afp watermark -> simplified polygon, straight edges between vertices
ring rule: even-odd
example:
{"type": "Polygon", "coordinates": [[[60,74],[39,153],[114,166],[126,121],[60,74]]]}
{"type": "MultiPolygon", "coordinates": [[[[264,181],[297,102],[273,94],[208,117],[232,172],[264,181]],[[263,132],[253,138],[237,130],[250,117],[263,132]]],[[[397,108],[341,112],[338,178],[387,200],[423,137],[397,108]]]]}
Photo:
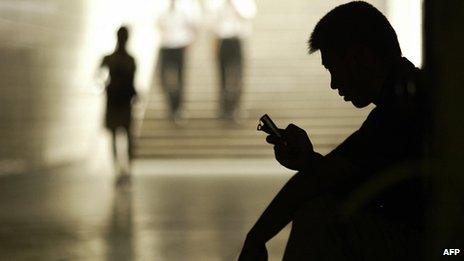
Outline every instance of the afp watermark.
{"type": "Polygon", "coordinates": [[[459,250],[461,249],[444,249],[443,254],[443,256],[454,256],[452,255],[456,256],[459,255],[461,251],[459,250]]]}

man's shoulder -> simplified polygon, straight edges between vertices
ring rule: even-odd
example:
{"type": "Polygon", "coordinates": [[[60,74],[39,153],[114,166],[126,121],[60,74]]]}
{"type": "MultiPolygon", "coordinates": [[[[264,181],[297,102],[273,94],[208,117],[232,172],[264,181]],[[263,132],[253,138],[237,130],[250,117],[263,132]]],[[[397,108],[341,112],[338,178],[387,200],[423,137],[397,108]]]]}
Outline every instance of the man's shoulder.
{"type": "Polygon", "coordinates": [[[384,114],[389,115],[392,117],[397,117],[399,120],[405,117],[413,117],[417,114],[421,113],[420,109],[422,102],[423,104],[424,90],[421,80],[421,70],[417,68],[410,62],[404,58],[399,66],[398,66],[395,78],[387,91],[382,103],[376,108],[379,114],[384,114]]]}

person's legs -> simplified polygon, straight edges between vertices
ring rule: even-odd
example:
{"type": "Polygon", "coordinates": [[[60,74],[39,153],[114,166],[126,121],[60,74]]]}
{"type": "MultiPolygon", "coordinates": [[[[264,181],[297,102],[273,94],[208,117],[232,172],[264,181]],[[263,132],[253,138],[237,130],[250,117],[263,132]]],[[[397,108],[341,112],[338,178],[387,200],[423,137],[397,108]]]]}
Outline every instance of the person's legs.
{"type": "Polygon", "coordinates": [[[116,163],[117,161],[117,146],[116,142],[117,144],[116,133],[116,129],[111,129],[111,135],[112,149],[113,159],[116,163]]]}
{"type": "Polygon", "coordinates": [[[233,117],[238,109],[242,92],[243,82],[243,65],[242,51],[240,39],[234,38],[231,43],[231,54],[229,60],[229,64],[228,68],[229,72],[227,72],[228,82],[226,89],[227,89],[228,105],[231,114],[233,117]]]}
{"type": "Polygon", "coordinates": [[[170,116],[172,117],[176,108],[176,100],[178,84],[178,62],[176,58],[176,49],[162,48],[160,52],[160,78],[162,87],[164,92],[167,97],[167,102],[169,106],[170,116]]]}
{"type": "Polygon", "coordinates": [[[112,156],[113,164],[115,172],[118,172],[119,166],[118,156],[117,141],[117,129],[115,128],[111,128],[110,130],[111,140],[112,156]]]}
{"type": "Polygon", "coordinates": [[[159,63],[158,61],[159,69],[159,78],[161,86],[164,92],[167,93],[168,82],[167,79],[168,62],[168,49],[162,48],[161,48],[159,52],[159,63]]]}
{"type": "Polygon", "coordinates": [[[131,169],[131,167],[134,156],[134,142],[132,134],[132,127],[130,123],[126,128],[127,146],[128,164],[129,172],[131,169]]]}
{"type": "Polygon", "coordinates": [[[121,125],[116,132],[116,141],[119,139],[118,145],[120,153],[122,153],[121,146],[126,145],[126,155],[119,155],[124,157],[121,164],[120,162],[119,170],[116,181],[116,185],[121,186],[119,185],[130,184],[131,164],[133,156],[132,137],[130,129],[130,124],[126,124],[121,125]]]}
{"type": "Polygon", "coordinates": [[[404,225],[393,222],[381,214],[364,210],[344,222],[343,228],[346,235],[345,242],[349,243],[351,248],[356,255],[356,260],[374,260],[378,261],[401,260],[423,260],[421,239],[422,237],[421,232],[404,225]],[[353,236],[357,240],[351,240],[353,236]]]}
{"type": "Polygon", "coordinates": [[[226,102],[226,70],[227,66],[226,61],[227,61],[226,50],[226,44],[225,39],[221,39],[217,41],[219,41],[219,45],[218,62],[220,88],[219,93],[219,106],[220,116],[221,118],[225,118],[227,113],[226,102]]]}
{"type": "Polygon", "coordinates": [[[220,63],[221,85],[220,93],[221,109],[221,114],[226,118],[233,118],[235,111],[237,108],[241,94],[242,84],[242,57],[240,40],[237,38],[232,38],[230,39],[222,39],[220,46],[220,63]]]}
{"type": "Polygon", "coordinates": [[[383,261],[394,260],[412,260],[421,257],[420,248],[420,242],[421,234],[406,227],[393,223],[381,214],[364,209],[349,217],[341,215],[340,208],[342,201],[331,195],[326,195],[307,202],[297,212],[292,223],[292,228],[285,252],[283,260],[346,260],[350,261],[369,260],[383,261]]]}
{"type": "Polygon", "coordinates": [[[124,145],[123,148],[125,152],[123,153],[124,163],[124,171],[122,171],[122,174],[130,174],[131,170],[131,166],[132,160],[134,156],[134,149],[132,133],[132,108],[130,103],[128,103],[125,108],[121,110],[120,114],[121,120],[121,124],[118,130],[118,136],[121,138],[120,145],[124,145]]]}
{"type": "Polygon", "coordinates": [[[334,196],[327,194],[306,202],[295,214],[289,239],[284,254],[283,260],[339,260],[351,260],[349,252],[343,244],[343,238],[338,229],[338,221],[340,218],[337,211],[338,201],[334,196]]]}
{"type": "Polygon", "coordinates": [[[182,103],[183,92],[184,86],[184,58],[185,48],[179,48],[174,50],[174,61],[176,72],[176,86],[173,90],[172,97],[172,103],[173,113],[178,116],[180,112],[182,103]]]}

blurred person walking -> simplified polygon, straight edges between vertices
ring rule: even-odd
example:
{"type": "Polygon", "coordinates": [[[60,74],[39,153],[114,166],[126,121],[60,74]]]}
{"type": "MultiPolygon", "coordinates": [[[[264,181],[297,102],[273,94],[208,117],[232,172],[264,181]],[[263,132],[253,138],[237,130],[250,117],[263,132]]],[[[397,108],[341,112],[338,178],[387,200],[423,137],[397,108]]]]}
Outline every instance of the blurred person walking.
{"type": "Polygon", "coordinates": [[[159,71],[159,77],[161,85],[169,103],[170,117],[175,123],[182,119],[182,107],[184,84],[184,73],[185,53],[188,46],[194,41],[197,31],[199,18],[201,13],[199,3],[195,0],[188,1],[182,0],[170,0],[168,9],[159,17],[158,24],[161,36],[161,45],[159,53],[159,59],[158,63],[159,71]]]}
{"type": "Polygon", "coordinates": [[[114,162],[119,168],[119,174],[118,183],[129,178],[131,164],[133,157],[132,119],[132,103],[137,96],[134,84],[134,77],[136,69],[135,60],[127,51],[126,46],[129,36],[129,32],[128,28],[123,26],[117,32],[117,44],[113,53],[104,57],[99,68],[107,68],[109,72],[109,78],[105,89],[107,97],[106,107],[105,124],[106,128],[111,131],[112,137],[112,143],[114,162]],[[118,159],[118,151],[121,151],[117,142],[117,135],[119,130],[123,130],[127,139],[127,154],[128,162],[126,170],[121,169],[121,165],[118,159]]]}
{"type": "Polygon", "coordinates": [[[215,1],[212,5],[213,17],[213,30],[217,40],[216,45],[216,54],[220,78],[220,105],[219,103],[220,118],[229,120],[233,120],[237,117],[243,86],[243,66],[244,68],[243,42],[251,33],[251,20],[256,16],[256,4],[254,0],[225,0],[221,1],[215,1]]]}

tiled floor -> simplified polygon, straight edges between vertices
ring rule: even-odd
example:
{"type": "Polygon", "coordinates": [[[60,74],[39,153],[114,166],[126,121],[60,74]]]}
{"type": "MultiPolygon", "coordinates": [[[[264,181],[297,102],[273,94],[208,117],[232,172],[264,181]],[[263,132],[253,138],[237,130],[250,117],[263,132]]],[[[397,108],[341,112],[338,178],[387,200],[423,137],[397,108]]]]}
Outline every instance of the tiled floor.
{"type": "MultiPolygon", "coordinates": [[[[47,171],[43,173],[32,173],[0,177],[0,260],[7,260],[233,260],[237,257],[244,235],[267,204],[289,176],[278,171],[267,172],[265,168],[256,167],[266,162],[253,163],[248,161],[243,163],[244,173],[235,174],[220,170],[230,167],[231,162],[216,163],[210,172],[201,173],[212,162],[171,162],[177,166],[177,172],[162,171],[170,162],[151,162],[137,162],[130,185],[116,186],[114,177],[110,171],[90,171],[85,167],[71,167],[47,171]],[[179,165],[185,165],[185,175],[180,170],[179,165]],[[256,173],[250,170],[253,165],[256,173]]],[[[270,260],[280,260],[285,244],[288,229],[269,243],[270,260]]]]}

